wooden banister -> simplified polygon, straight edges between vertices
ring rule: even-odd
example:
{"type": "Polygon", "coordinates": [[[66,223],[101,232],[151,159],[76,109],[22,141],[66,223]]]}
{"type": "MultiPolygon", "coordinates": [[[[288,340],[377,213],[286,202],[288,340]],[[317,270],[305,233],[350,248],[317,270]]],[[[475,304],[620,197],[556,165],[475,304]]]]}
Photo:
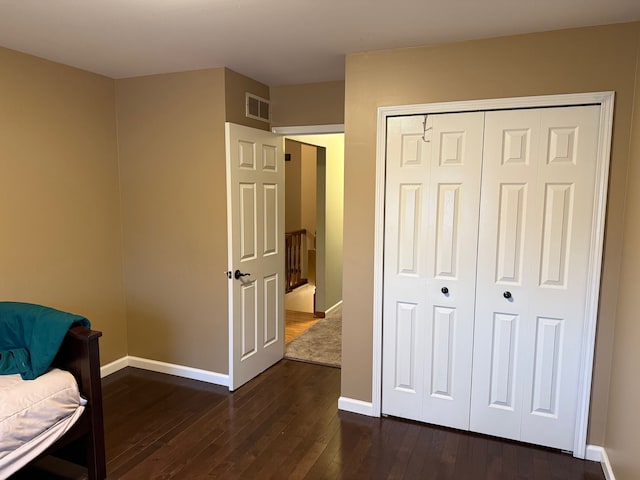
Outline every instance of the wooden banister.
{"type": "Polygon", "coordinates": [[[307,282],[307,280],[302,277],[302,272],[304,240],[306,236],[306,228],[285,233],[286,255],[286,274],[287,278],[286,287],[286,292],[289,292],[295,288],[307,282]]]}

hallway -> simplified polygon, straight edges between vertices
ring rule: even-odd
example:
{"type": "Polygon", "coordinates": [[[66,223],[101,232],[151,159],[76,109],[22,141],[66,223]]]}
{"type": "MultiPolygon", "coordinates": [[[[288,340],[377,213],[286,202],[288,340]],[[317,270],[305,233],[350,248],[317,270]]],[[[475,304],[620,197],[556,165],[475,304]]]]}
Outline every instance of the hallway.
{"type": "Polygon", "coordinates": [[[289,343],[294,339],[316,324],[319,319],[314,317],[314,297],[315,287],[312,283],[307,283],[293,290],[285,295],[285,344],[289,343]]]}

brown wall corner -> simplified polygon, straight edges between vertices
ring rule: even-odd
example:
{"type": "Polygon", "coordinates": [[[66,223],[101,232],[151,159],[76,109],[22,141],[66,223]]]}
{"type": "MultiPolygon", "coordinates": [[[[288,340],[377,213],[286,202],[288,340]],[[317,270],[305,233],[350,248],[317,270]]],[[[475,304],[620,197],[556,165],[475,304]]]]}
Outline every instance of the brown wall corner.
{"type": "Polygon", "coordinates": [[[225,119],[225,70],[220,68],[116,80],[122,211],[124,266],[130,355],[222,373],[228,373],[228,314],[227,279],[223,272],[227,269],[225,119]]]}
{"type": "Polygon", "coordinates": [[[297,126],[343,124],[344,116],[345,82],[341,81],[314,83],[271,87],[272,113],[272,126],[297,126]]]}
{"type": "MultiPolygon", "coordinates": [[[[608,398],[604,446],[606,450],[616,478],[623,480],[640,478],[640,416],[637,409],[640,404],[640,387],[637,382],[640,359],[640,325],[638,314],[637,292],[640,281],[640,254],[637,247],[640,242],[640,190],[636,187],[640,181],[640,27],[637,38],[635,93],[633,103],[633,117],[630,129],[629,163],[624,221],[624,245],[622,249],[622,263],[617,301],[615,332],[610,350],[612,355],[608,379],[608,398]]],[[[595,416],[594,407],[591,416],[595,416]]]]}
{"type": "Polygon", "coordinates": [[[2,107],[0,111],[0,183],[2,230],[0,241],[0,295],[1,299],[41,304],[86,316],[94,329],[102,331],[101,360],[103,365],[127,355],[127,336],[123,286],[114,81],[109,78],[0,47],[0,90],[2,94],[2,107]]]}
{"type": "Polygon", "coordinates": [[[301,229],[302,222],[301,209],[301,173],[302,169],[301,154],[301,143],[290,140],[285,138],[285,152],[292,156],[290,161],[285,162],[285,231],[289,232],[301,229]]]}
{"type": "Polygon", "coordinates": [[[262,121],[246,117],[245,94],[247,92],[251,93],[267,100],[270,100],[270,94],[269,87],[248,77],[224,67],[225,111],[225,115],[226,121],[258,129],[266,130],[270,130],[270,124],[262,121]]]}

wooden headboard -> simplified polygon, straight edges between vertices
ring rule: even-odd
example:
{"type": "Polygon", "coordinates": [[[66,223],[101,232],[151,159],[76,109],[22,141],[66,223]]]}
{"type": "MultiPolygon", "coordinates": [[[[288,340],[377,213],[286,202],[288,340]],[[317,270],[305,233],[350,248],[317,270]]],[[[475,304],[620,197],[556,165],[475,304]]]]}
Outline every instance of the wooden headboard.
{"type": "Polygon", "coordinates": [[[66,335],[52,366],[69,371],[76,379],[81,394],[88,402],[84,412],[78,421],[47,453],[52,453],[62,448],[63,457],[87,467],[89,478],[93,480],[103,480],[106,476],[104,433],[99,349],[98,340],[103,334],[98,331],[94,331],[82,326],[75,326],[70,329],[66,335]]]}

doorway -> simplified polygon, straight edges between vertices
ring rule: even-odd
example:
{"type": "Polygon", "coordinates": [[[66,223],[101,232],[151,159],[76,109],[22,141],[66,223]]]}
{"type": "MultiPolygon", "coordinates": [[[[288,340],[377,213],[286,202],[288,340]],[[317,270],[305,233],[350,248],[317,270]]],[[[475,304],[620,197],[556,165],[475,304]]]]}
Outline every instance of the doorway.
{"type": "MultiPolygon", "coordinates": [[[[226,122],[225,129],[227,180],[227,214],[229,299],[229,388],[232,392],[283,358],[285,338],[284,292],[285,282],[285,184],[284,137],[288,132],[276,130],[272,133],[226,122]]],[[[336,162],[326,153],[327,147],[317,146],[317,174],[318,198],[316,212],[320,219],[316,229],[314,243],[319,251],[321,277],[316,274],[316,285],[330,286],[329,293],[338,292],[338,301],[323,312],[335,311],[341,305],[342,252],[343,136],[339,135],[340,145],[336,162]],[[327,177],[338,190],[327,195],[327,177]],[[327,268],[327,252],[334,248],[331,267],[327,268]]],[[[342,131],[342,126],[293,128],[297,133],[342,131]],[[341,127],[339,131],[327,128],[341,127]]],[[[339,367],[341,351],[341,317],[336,334],[329,337],[336,346],[339,367]]],[[[325,350],[329,341],[315,341],[323,349],[310,348],[310,353],[325,350]]],[[[318,295],[316,294],[316,312],[318,305],[318,295]]]]}
{"type": "Polygon", "coordinates": [[[341,350],[342,254],[342,239],[344,134],[331,134],[285,136],[285,170],[286,174],[285,227],[287,239],[287,263],[292,272],[287,277],[287,292],[285,296],[285,357],[294,359],[339,366],[341,350]]]}

